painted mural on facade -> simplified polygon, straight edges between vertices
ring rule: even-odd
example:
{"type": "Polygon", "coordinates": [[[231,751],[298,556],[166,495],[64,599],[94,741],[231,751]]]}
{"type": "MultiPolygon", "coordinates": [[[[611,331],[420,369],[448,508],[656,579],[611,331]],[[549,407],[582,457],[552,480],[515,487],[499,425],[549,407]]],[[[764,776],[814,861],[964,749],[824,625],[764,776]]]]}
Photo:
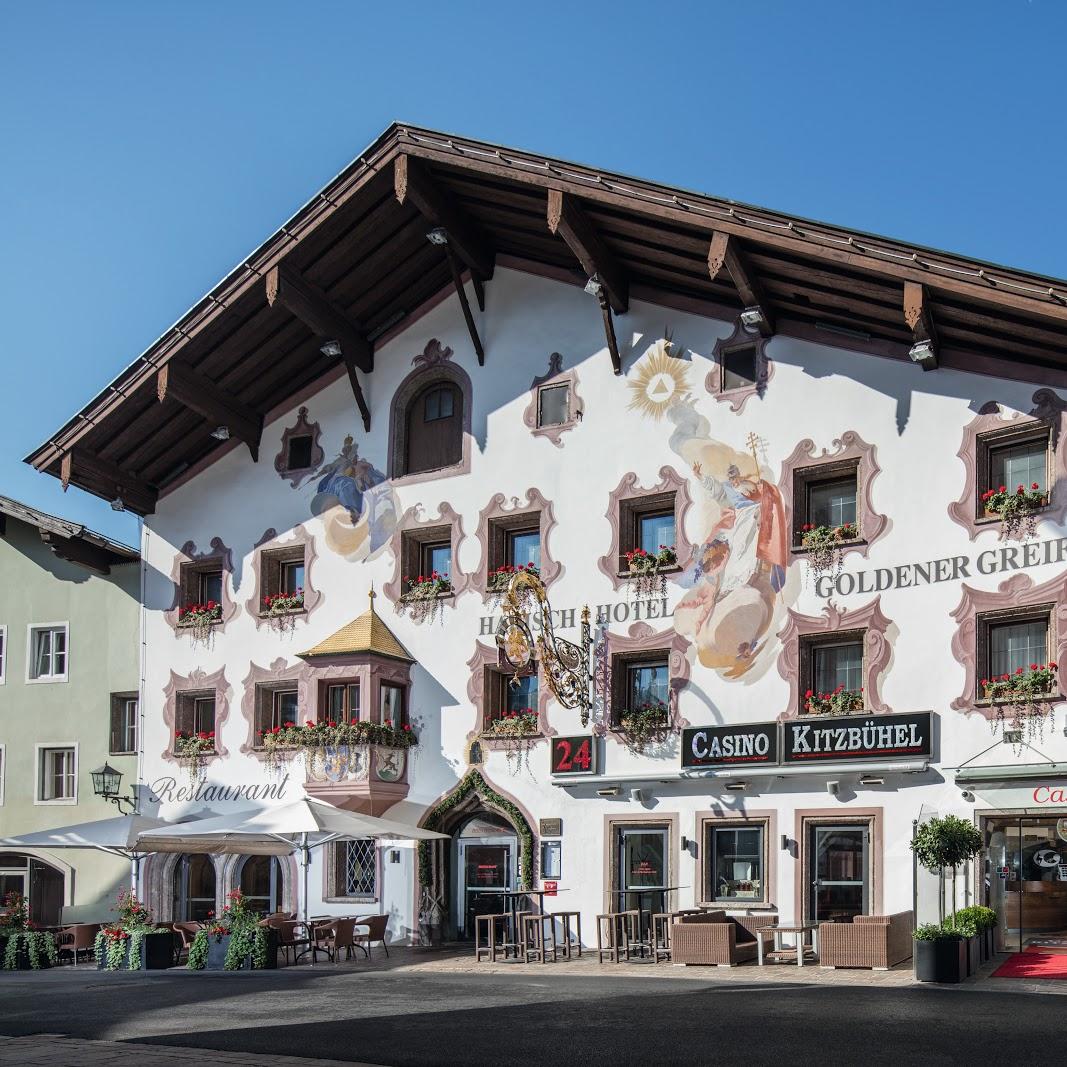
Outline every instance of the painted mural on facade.
{"type": "Polygon", "coordinates": [[[347,435],[339,453],[308,476],[303,485],[315,488],[310,507],[312,516],[322,517],[326,544],[332,551],[353,561],[363,560],[372,557],[389,542],[397,523],[397,507],[395,495],[384,474],[365,458],[359,456],[358,447],[351,435],[347,435]]]}
{"type": "Polygon", "coordinates": [[[697,398],[689,390],[690,365],[672,353],[675,347],[668,338],[655,343],[635,366],[630,407],[656,422],[665,419],[671,426],[669,445],[687,470],[702,529],[689,569],[680,582],[687,590],[675,609],[674,620],[677,632],[693,641],[701,664],[738,679],[751,669],[777,628],[773,623],[783,612],[789,552],[785,507],[780,492],[770,480],[763,455],[766,443],[750,435],[746,452],[713,438],[709,420],[697,410],[697,398]]]}

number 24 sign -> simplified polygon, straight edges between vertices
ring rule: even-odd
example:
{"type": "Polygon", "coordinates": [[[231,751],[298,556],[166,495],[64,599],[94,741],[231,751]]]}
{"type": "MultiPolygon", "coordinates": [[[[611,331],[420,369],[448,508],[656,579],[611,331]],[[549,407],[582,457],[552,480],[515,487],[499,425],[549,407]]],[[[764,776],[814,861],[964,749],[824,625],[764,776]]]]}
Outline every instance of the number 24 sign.
{"type": "Polygon", "coordinates": [[[595,774],[597,771],[595,755],[596,751],[592,735],[560,737],[552,739],[551,754],[551,775],[564,776],[574,774],[595,774]]]}

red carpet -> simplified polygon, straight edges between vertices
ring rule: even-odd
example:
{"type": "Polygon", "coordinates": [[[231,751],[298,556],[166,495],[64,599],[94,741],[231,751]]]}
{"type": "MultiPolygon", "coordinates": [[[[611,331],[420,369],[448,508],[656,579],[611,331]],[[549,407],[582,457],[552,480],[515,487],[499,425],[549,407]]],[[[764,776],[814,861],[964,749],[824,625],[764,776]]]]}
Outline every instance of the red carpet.
{"type": "Polygon", "coordinates": [[[1060,953],[1043,951],[1032,947],[1024,951],[1013,954],[999,967],[993,972],[992,977],[1041,979],[1054,979],[1067,980],[1067,955],[1060,953]]]}

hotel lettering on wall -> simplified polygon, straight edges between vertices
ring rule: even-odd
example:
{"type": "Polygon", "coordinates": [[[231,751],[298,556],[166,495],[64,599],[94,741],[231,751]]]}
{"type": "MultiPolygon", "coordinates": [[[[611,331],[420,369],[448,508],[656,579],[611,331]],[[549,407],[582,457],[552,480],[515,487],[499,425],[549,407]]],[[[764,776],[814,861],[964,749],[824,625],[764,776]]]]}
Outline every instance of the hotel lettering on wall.
{"type": "Polygon", "coordinates": [[[683,731],[681,763],[683,768],[756,768],[782,765],[827,764],[844,761],[883,759],[926,758],[932,755],[933,712],[919,712],[897,715],[864,715],[841,717],[812,717],[788,722],[688,728],[683,731]]]}

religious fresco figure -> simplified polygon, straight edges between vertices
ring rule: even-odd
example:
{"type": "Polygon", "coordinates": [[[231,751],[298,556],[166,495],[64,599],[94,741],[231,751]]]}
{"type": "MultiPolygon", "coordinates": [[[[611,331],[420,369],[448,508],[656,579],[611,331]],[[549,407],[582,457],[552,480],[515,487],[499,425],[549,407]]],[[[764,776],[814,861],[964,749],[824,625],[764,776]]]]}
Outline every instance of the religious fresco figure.
{"type": "Polygon", "coordinates": [[[347,435],[338,455],[307,476],[303,484],[314,483],[316,492],[311,502],[311,514],[323,517],[327,544],[332,550],[350,558],[366,558],[389,542],[396,525],[397,510],[395,497],[385,475],[366,459],[360,456],[352,435],[347,435]]]}

